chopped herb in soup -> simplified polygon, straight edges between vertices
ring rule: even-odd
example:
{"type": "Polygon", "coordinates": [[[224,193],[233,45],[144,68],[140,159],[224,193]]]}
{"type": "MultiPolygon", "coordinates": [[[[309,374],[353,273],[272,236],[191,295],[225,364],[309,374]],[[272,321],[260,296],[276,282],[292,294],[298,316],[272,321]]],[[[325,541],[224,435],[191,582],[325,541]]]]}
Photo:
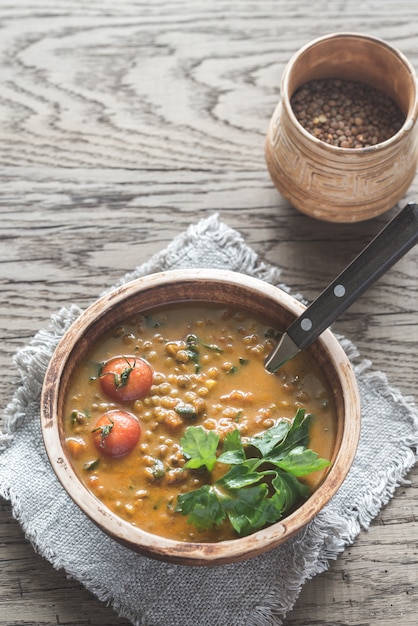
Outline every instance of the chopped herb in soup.
{"type": "Polygon", "coordinates": [[[335,409],[332,394],[320,369],[309,354],[302,352],[273,375],[264,369],[264,360],[276,341],[275,332],[266,324],[243,311],[185,303],[130,319],[102,337],[73,374],[65,404],[65,427],[66,445],[76,472],[85,485],[111,510],[134,525],[152,533],[181,541],[210,542],[221,541],[248,534],[277,521],[304,501],[323,479],[332,455],[335,439],[335,409]]]}

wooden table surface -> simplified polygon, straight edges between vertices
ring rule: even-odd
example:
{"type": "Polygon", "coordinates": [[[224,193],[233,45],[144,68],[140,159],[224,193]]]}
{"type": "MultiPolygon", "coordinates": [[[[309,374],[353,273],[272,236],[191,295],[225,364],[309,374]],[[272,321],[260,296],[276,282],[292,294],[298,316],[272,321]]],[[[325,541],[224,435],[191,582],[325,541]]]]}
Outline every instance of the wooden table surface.
{"type": "MultiPolygon", "coordinates": [[[[371,221],[349,225],[318,222],[296,212],[275,190],[264,164],[264,136],[279,95],[279,81],[286,62],[297,49],[317,36],[336,31],[360,31],[381,37],[400,49],[418,69],[418,3],[414,0],[346,0],[342,2],[299,0],[222,0],[210,3],[202,0],[89,0],[22,0],[16,3],[0,1],[0,230],[1,408],[10,400],[18,379],[12,358],[61,306],[73,302],[84,308],[107,286],[163,248],[190,224],[219,211],[222,221],[241,232],[248,243],[266,260],[283,268],[283,281],[312,300],[407,201],[418,199],[417,177],[398,207],[371,221]]],[[[307,583],[285,625],[385,625],[410,626],[417,623],[418,471],[410,472],[411,485],[399,487],[393,499],[328,570],[307,583]]],[[[9,502],[0,501],[0,625],[53,625],[58,624],[114,626],[129,623],[35,553],[11,513],[9,502]]],[[[391,383],[405,394],[418,396],[418,247],[410,252],[337,321],[334,330],[351,338],[376,369],[385,370],[391,383]]]]}

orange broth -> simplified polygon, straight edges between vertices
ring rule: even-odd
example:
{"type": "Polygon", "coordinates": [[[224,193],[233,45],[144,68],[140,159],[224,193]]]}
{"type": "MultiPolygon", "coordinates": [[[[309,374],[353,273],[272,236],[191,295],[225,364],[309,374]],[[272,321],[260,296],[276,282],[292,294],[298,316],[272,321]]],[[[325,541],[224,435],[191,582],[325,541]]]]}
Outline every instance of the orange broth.
{"type": "MultiPolygon", "coordinates": [[[[124,322],[103,336],[79,366],[71,380],[65,404],[65,430],[66,444],[76,473],[89,490],[111,510],[134,525],[152,533],[180,541],[211,542],[235,538],[236,534],[228,524],[212,531],[198,532],[182,514],[173,510],[179,494],[200,487],[204,481],[200,472],[182,469],[185,462],[179,442],[186,428],[193,425],[216,431],[222,437],[232,429],[239,429],[243,436],[253,436],[272,426],[281,418],[292,419],[297,409],[302,407],[315,416],[310,427],[309,446],[324,458],[331,458],[335,441],[336,419],[333,397],[324,376],[310,355],[303,352],[286,364],[274,375],[264,369],[264,360],[276,342],[272,328],[244,312],[217,306],[195,305],[188,303],[154,311],[124,322]],[[99,364],[116,355],[135,355],[146,360],[153,367],[153,384],[148,394],[140,400],[120,403],[111,400],[103,394],[98,376],[99,364]],[[92,432],[98,420],[106,411],[120,408],[137,415],[141,428],[141,437],[132,451],[122,457],[112,458],[100,452],[94,444],[92,432]],[[198,360],[190,358],[185,340],[192,333],[198,340],[198,360]],[[181,404],[193,409],[192,415],[179,414],[174,408],[181,404]]],[[[313,491],[326,474],[322,471],[313,473],[303,480],[313,491]]]]}

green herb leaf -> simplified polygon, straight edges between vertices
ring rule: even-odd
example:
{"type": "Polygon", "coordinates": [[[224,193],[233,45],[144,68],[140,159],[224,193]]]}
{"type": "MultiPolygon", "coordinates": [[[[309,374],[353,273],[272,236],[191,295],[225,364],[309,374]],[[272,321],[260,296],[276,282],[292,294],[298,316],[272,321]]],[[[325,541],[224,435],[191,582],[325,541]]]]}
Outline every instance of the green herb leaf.
{"type": "Polygon", "coordinates": [[[157,459],[154,459],[154,462],[151,468],[152,475],[153,479],[157,481],[162,479],[165,475],[165,469],[163,464],[161,460],[157,459]]]}
{"type": "Polygon", "coordinates": [[[126,358],[127,367],[119,374],[114,374],[115,387],[118,389],[127,385],[129,378],[130,374],[135,367],[136,363],[135,359],[133,365],[130,365],[129,361],[126,358]]]}
{"type": "Polygon", "coordinates": [[[274,426],[265,431],[261,434],[245,440],[246,445],[254,447],[258,449],[262,456],[268,455],[273,449],[284,441],[292,426],[290,421],[282,419],[274,426]]]}
{"type": "Polygon", "coordinates": [[[259,528],[265,526],[265,519],[264,510],[268,489],[267,484],[261,483],[261,484],[243,489],[238,489],[231,493],[226,497],[220,499],[222,506],[225,511],[232,526],[239,535],[247,535],[259,528]]]}
{"type": "Polygon", "coordinates": [[[216,344],[210,344],[202,343],[202,347],[203,346],[208,349],[217,353],[223,353],[223,349],[216,344]]]}
{"type": "Polygon", "coordinates": [[[105,438],[110,435],[111,432],[114,426],[114,421],[109,417],[110,424],[104,424],[96,427],[91,431],[92,433],[99,432],[100,432],[100,446],[102,447],[104,446],[105,438]]]}
{"type": "Polygon", "coordinates": [[[285,472],[278,472],[272,481],[272,486],[274,487],[275,491],[276,504],[280,504],[283,511],[288,511],[294,507],[309,495],[309,490],[307,486],[298,481],[296,477],[285,472]]]}
{"type": "Polygon", "coordinates": [[[234,420],[237,424],[240,420],[243,414],[243,412],[242,410],[238,410],[234,419],[234,420]]]}
{"type": "Polygon", "coordinates": [[[232,466],[230,470],[220,479],[216,481],[216,485],[221,491],[225,490],[230,491],[242,489],[242,488],[253,484],[259,482],[260,478],[260,474],[252,470],[244,464],[232,466]]]}
{"type": "Polygon", "coordinates": [[[305,409],[301,408],[297,410],[297,411],[286,439],[286,448],[290,449],[298,445],[307,446],[309,439],[309,427],[313,417],[312,414],[306,414],[305,409]]]}
{"type": "Polygon", "coordinates": [[[305,449],[302,445],[290,451],[285,457],[277,462],[277,466],[281,469],[297,477],[305,476],[315,471],[321,470],[329,466],[331,464],[328,460],[320,458],[317,453],[310,449],[305,449]]]}
{"type": "Polygon", "coordinates": [[[197,418],[197,414],[196,410],[193,405],[190,404],[180,403],[174,407],[175,412],[176,412],[183,417],[185,417],[191,419],[195,419],[197,418]]]}
{"type": "Polygon", "coordinates": [[[177,504],[174,510],[188,516],[188,522],[194,524],[198,531],[208,530],[218,526],[224,521],[226,514],[224,510],[220,504],[213,487],[205,485],[194,491],[185,493],[178,496],[177,504]]]}
{"type": "Polygon", "coordinates": [[[225,464],[234,465],[242,463],[246,460],[246,454],[242,442],[240,433],[238,429],[235,429],[227,434],[223,443],[223,451],[218,458],[217,461],[225,464]]]}
{"type": "Polygon", "coordinates": [[[186,468],[195,469],[206,467],[208,471],[212,471],[217,461],[217,450],[219,442],[219,435],[211,431],[207,431],[201,427],[190,427],[185,430],[184,437],[180,440],[184,455],[189,459],[185,465],[186,468]]]}
{"type": "Polygon", "coordinates": [[[198,348],[198,339],[194,334],[189,334],[186,338],[186,344],[187,348],[186,351],[189,358],[194,364],[196,374],[200,369],[200,356],[198,348]]]}
{"type": "Polygon", "coordinates": [[[84,462],[83,469],[86,471],[92,471],[98,467],[99,463],[99,458],[92,460],[85,463],[84,462]]]}

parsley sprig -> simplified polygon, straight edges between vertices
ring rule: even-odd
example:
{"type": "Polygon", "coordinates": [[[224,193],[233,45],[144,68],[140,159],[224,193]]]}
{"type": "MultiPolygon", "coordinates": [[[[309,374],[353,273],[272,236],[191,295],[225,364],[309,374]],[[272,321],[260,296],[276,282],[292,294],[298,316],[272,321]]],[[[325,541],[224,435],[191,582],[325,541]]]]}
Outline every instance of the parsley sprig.
{"type": "Polygon", "coordinates": [[[178,496],[175,510],[188,516],[188,520],[200,531],[216,528],[228,519],[239,536],[247,535],[267,525],[277,522],[287,512],[309,496],[309,488],[297,479],[330,466],[330,461],[319,457],[317,453],[307,448],[310,422],[313,416],[305,413],[305,409],[299,409],[292,421],[283,419],[271,428],[251,438],[242,438],[238,428],[227,434],[220,447],[220,436],[201,427],[190,426],[185,432],[181,442],[182,449],[187,461],[184,467],[194,470],[206,469],[210,474],[218,463],[230,466],[222,477],[197,489],[178,496]]]}

